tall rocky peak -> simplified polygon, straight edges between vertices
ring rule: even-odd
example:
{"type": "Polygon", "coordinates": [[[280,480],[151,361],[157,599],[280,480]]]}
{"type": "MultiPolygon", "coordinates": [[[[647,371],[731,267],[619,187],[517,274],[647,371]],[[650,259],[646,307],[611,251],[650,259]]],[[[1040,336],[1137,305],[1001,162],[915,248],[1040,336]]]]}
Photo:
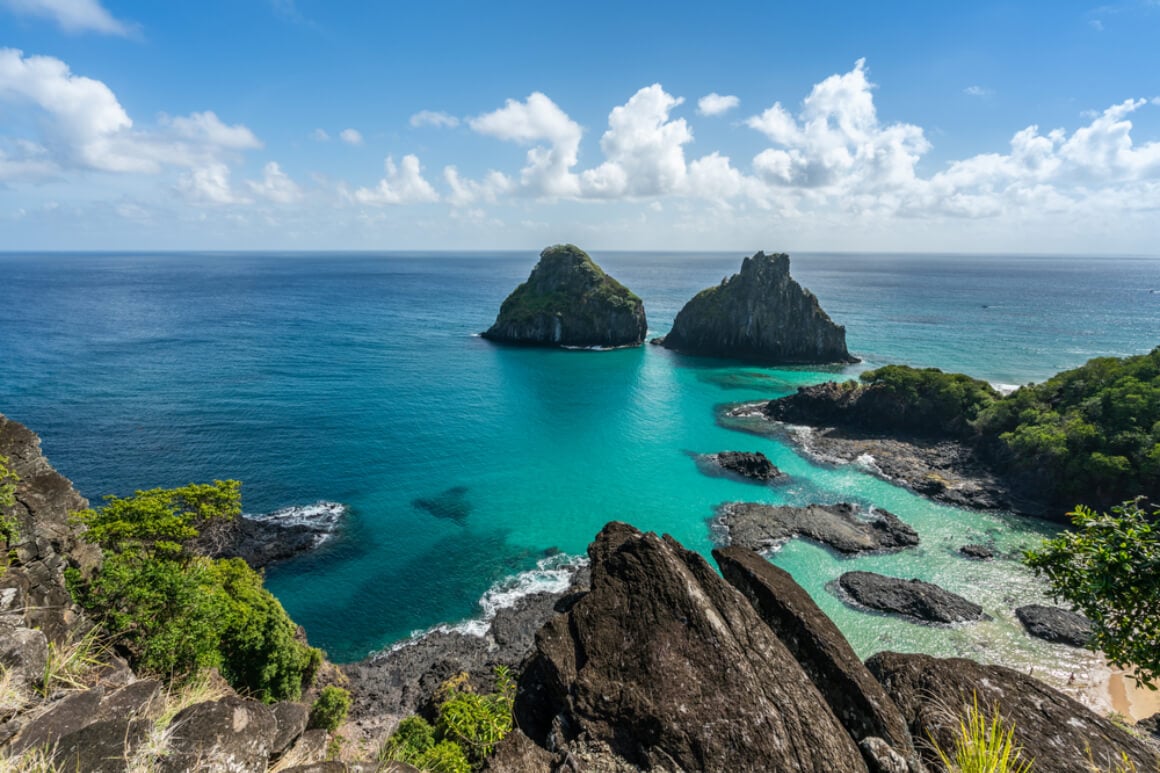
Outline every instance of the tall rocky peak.
{"type": "Polygon", "coordinates": [[[677,315],[671,332],[660,341],[665,347],[690,354],[748,359],[771,363],[806,363],[857,362],[846,349],[845,328],[834,323],[821,307],[813,294],[799,285],[789,274],[789,255],[759,253],[743,260],[740,272],[716,286],[698,293],[677,315]]]}
{"type": "Polygon", "coordinates": [[[582,249],[570,244],[549,246],[541,254],[527,281],[516,288],[503,303],[495,323],[482,336],[491,340],[509,343],[548,346],[603,347],[635,346],[642,344],[648,327],[641,299],[603,271],[582,249]]]}

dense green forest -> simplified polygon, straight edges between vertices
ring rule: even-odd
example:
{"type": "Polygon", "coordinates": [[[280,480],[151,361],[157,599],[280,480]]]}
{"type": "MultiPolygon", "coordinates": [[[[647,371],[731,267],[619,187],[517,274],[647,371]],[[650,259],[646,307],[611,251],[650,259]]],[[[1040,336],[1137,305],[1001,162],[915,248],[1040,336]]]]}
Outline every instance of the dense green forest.
{"type": "Polygon", "coordinates": [[[1077,368],[1059,373],[1041,384],[1028,385],[1002,397],[984,382],[963,375],[891,365],[861,374],[862,383],[912,406],[916,412],[930,416],[943,432],[973,442],[997,470],[1024,478],[1027,484],[1041,487],[1050,501],[1099,506],[1143,495],[1160,500],[1160,347],[1147,354],[1122,358],[1096,358],[1077,368]]]}

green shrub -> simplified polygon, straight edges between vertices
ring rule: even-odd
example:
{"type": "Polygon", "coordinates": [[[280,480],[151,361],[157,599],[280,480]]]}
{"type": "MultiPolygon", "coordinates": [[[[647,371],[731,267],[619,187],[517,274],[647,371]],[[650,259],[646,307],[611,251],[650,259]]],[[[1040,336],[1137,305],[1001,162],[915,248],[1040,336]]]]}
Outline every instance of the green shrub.
{"type": "Polygon", "coordinates": [[[489,694],[478,694],[471,690],[465,674],[461,674],[445,683],[437,694],[438,716],[434,727],[421,717],[413,716],[403,720],[382,749],[380,759],[404,762],[429,773],[465,773],[479,767],[513,726],[512,713],[515,684],[508,670],[501,666],[496,669],[496,691],[489,694]]]}
{"type": "Polygon", "coordinates": [[[262,576],[240,559],[211,559],[195,552],[195,543],[209,531],[240,516],[240,485],[234,480],[168,490],[152,489],[128,498],[109,497],[105,507],[83,511],[76,517],[88,527],[84,539],[99,543],[106,553],[100,573],[86,583],[75,571],[67,573],[74,596],[130,654],[136,667],[171,679],[216,666],[234,688],[267,701],[296,699],[317,668],[321,654],[295,638],[296,628],[278,601],[263,587],[262,576]]]}
{"type": "Polygon", "coordinates": [[[338,729],[346,718],[351,705],[351,699],[348,691],[340,687],[330,685],[323,688],[312,706],[309,721],[309,727],[324,729],[332,733],[338,729]]]}
{"type": "MultiPolygon", "coordinates": [[[[0,511],[7,510],[15,505],[15,491],[19,478],[9,465],[9,458],[0,455],[0,511]]],[[[10,545],[18,540],[18,528],[15,519],[10,513],[0,512],[0,538],[10,545]]]]}
{"type": "Polygon", "coordinates": [[[944,751],[932,738],[937,753],[945,769],[951,773],[1031,773],[1032,763],[1024,761],[1020,758],[1021,749],[1014,743],[1014,725],[1007,725],[997,710],[992,711],[989,717],[980,708],[976,696],[958,720],[953,749],[944,751]]]}

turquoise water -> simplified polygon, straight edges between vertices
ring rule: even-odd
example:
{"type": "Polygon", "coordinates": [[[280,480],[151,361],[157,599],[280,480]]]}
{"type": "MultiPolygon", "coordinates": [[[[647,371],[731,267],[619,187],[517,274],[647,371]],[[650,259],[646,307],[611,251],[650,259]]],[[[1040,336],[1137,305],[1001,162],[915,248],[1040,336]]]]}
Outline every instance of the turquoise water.
{"type": "MultiPolygon", "coordinates": [[[[795,540],[772,557],[797,577],[865,655],[882,648],[961,654],[1022,667],[1041,664],[1062,675],[1091,665],[1088,656],[1022,636],[1010,608],[1042,598],[1039,586],[1016,561],[968,562],[953,553],[965,541],[993,542],[1008,553],[1030,544],[1051,529],[1031,520],[971,513],[930,503],[853,467],[813,466],[780,440],[727,430],[715,420],[720,405],[780,396],[802,385],[890,362],[939,366],[1011,385],[1038,379],[1097,355],[1141,353],[1160,343],[1160,260],[819,254],[794,256],[792,272],[848,330],[849,346],[865,363],[834,370],[772,369],[680,356],[653,346],[605,353],[502,348],[476,337],[536,259],[529,253],[399,255],[201,254],[0,255],[0,411],[38,430],[51,459],[88,497],[225,477],[241,478],[250,512],[333,499],[351,507],[346,530],[315,554],[269,569],[268,584],[316,642],[339,660],[352,660],[432,625],[472,619],[484,591],[557,550],[578,556],[602,524],[613,518],[669,534],[703,554],[712,548],[707,520],[721,501],[799,503],[853,500],[888,508],[917,528],[924,544],[899,554],[842,559],[815,545],[795,540]],[[837,575],[854,567],[934,581],[982,603],[995,621],[950,629],[924,627],[847,608],[825,589],[837,575]],[[761,450],[792,477],[788,484],[766,487],[702,475],[690,455],[728,449],[761,450]],[[438,518],[414,500],[434,498],[462,518],[438,518]]],[[[663,334],[685,299],[737,269],[741,255],[605,254],[593,257],[645,299],[652,334],[663,334]]]]}

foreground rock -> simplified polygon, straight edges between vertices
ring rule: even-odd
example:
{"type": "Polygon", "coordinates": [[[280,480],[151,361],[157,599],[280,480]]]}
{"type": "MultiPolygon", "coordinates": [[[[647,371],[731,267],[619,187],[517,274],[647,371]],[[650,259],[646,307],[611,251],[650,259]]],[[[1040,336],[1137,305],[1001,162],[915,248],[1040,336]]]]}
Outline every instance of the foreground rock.
{"type": "Polygon", "coordinates": [[[1015,613],[1029,635],[1051,642],[1065,644],[1076,647],[1086,647],[1092,635],[1092,624],[1086,617],[1071,611],[1055,607],[1034,604],[1016,608],[1015,613]]]}
{"type": "Polygon", "coordinates": [[[860,752],[791,653],[762,622],[745,598],[721,579],[704,560],[667,537],[644,534],[622,523],[607,524],[590,547],[592,587],[567,613],[555,617],[537,635],[535,652],[520,681],[515,707],[516,723],[528,737],[511,736],[499,758],[505,770],[552,770],[566,761],[582,770],[737,770],[866,771],[860,752]]]}
{"type": "Polygon", "coordinates": [[[815,296],[789,277],[789,255],[759,253],[743,260],[740,273],[698,294],[685,305],[676,317],[671,332],[658,342],[667,348],[696,355],[750,359],[771,363],[848,363],[857,361],[846,349],[845,328],[835,324],[821,308],[815,296]]]}
{"type": "Polygon", "coordinates": [[[762,482],[769,482],[785,477],[783,473],[763,454],[759,452],[747,452],[725,451],[715,454],[707,455],[706,460],[717,465],[723,470],[747,479],[762,482]]]}
{"type": "MultiPolygon", "coordinates": [[[[1157,756],[1142,742],[1074,700],[1028,676],[1000,666],[985,666],[967,659],[939,659],[924,655],[884,652],[871,657],[866,663],[899,707],[915,738],[933,738],[943,749],[951,749],[962,711],[976,702],[986,712],[998,711],[1004,721],[1014,726],[1015,739],[1025,761],[1034,760],[1034,770],[1055,773],[1091,773],[1090,761],[1101,770],[1124,770],[1121,753],[1140,771],[1156,770],[1157,756]]],[[[933,768],[942,770],[932,751],[925,745],[919,746],[933,768]]]]}
{"type": "Polygon", "coordinates": [[[516,288],[503,303],[495,323],[482,336],[490,340],[527,345],[584,347],[612,347],[635,346],[642,344],[647,331],[645,312],[640,298],[604,272],[584,251],[573,245],[567,244],[545,248],[527,281],[516,288]]]}
{"type": "Polygon", "coordinates": [[[993,549],[987,546],[978,544],[969,544],[961,546],[958,552],[963,556],[970,559],[983,561],[993,559],[995,554],[993,549]]]}
{"type": "MultiPolygon", "coordinates": [[[[920,770],[907,724],[897,707],[854,652],[840,631],[790,575],[752,551],[734,546],[712,552],[725,579],[744,594],[764,621],[787,647],[824,697],[833,712],[855,741],[875,747],[880,741],[905,761],[907,770],[920,770]]],[[[889,759],[889,753],[865,750],[872,760],[889,759]]]]}
{"type": "Polygon", "coordinates": [[[952,623],[987,619],[981,606],[936,585],[916,579],[907,580],[864,571],[855,571],[842,574],[838,581],[840,588],[860,605],[878,611],[905,616],[922,622],[937,623],[952,623]]]}
{"type": "Polygon", "coordinates": [[[886,510],[875,509],[864,518],[857,506],[846,503],[831,505],[809,505],[805,507],[775,506],[753,503],[728,503],[720,507],[714,524],[715,530],[726,535],[728,544],[741,546],[756,551],[765,551],[795,536],[800,536],[825,544],[842,553],[853,554],[871,551],[896,550],[919,544],[919,536],[914,529],[886,510]]]}

